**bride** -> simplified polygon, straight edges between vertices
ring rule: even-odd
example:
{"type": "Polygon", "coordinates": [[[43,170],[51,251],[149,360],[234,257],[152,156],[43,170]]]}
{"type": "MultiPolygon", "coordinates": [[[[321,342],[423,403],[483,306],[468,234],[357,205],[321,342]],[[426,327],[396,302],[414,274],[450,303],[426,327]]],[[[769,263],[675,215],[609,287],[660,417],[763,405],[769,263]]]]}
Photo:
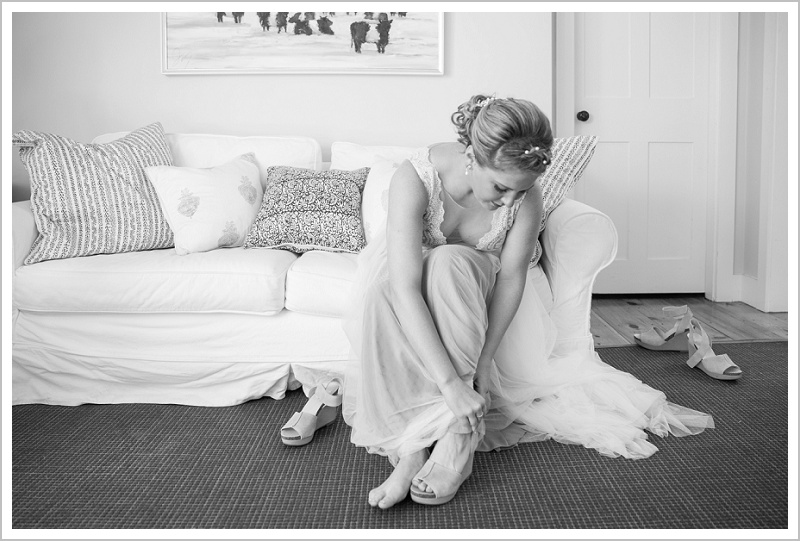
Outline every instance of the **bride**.
{"type": "Polygon", "coordinates": [[[451,500],[472,470],[474,453],[548,439],[590,447],[605,455],[644,458],[657,451],[644,433],[689,435],[714,426],[710,416],[669,403],[663,393],[602,362],[593,351],[558,357],[552,354],[556,330],[534,289],[523,287],[542,219],[542,196],[538,179],[550,163],[553,138],[549,121],[537,106],[527,100],[476,95],[458,107],[452,118],[459,137],[457,142],[445,142],[418,149],[397,171],[390,185],[387,230],[361,251],[352,304],[344,320],[355,361],[344,382],[343,417],[352,428],[351,442],[388,458],[394,468],[392,474],[369,494],[370,505],[386,509],[410,496],[418,504],[439,505],[451,500]]]}

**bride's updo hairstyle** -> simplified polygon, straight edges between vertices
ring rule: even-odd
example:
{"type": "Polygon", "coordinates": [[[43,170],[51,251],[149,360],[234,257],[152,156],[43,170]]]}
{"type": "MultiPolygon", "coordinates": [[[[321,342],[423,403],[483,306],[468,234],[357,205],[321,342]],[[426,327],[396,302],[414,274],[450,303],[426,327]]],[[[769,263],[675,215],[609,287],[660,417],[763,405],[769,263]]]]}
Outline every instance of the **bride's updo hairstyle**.
{"type": "Polygon", "coordinates": [[[472,146],[477,163],[481,166],[503,171],[518,170],[539,174],[543,173],[551,161],[551,149],[553,138],[549,120],[537,106],[528,100],[509,98],[504,99],[478,94],[459,106],[451,118],[458,134],[458,141],[467,146],[472,146]]]}

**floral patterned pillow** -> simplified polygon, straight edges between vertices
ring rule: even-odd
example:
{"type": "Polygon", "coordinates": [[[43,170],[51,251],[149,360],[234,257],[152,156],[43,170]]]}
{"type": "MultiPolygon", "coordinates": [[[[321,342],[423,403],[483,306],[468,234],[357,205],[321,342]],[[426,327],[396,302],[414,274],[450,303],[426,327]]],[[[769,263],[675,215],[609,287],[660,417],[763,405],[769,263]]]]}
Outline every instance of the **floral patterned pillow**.
{"type": "Polygon", "coordinates": [[[263,193],[257,161],[253,153],[248,153],[219,166],[208,168],[176,167],[150,167],[145,170],[158,195],[162,209],[173,232],[176,253],[180,255],[208,251],[219,248],[242,246],[246,234],[255,218],[262,201],[263,193]]]}
{"type": "Polygon", "coordinates": [[[283,249],[298,253],[316,250],[357,253],[367,244],[361,218],[361,199],[370,169],[367,167],[351,171],[333,169],[324,171],[284,166],[274,166],[267,169],[266,186],[262,204],[255,221],[244,242],[245,248],[262,247],[283,249]]]}

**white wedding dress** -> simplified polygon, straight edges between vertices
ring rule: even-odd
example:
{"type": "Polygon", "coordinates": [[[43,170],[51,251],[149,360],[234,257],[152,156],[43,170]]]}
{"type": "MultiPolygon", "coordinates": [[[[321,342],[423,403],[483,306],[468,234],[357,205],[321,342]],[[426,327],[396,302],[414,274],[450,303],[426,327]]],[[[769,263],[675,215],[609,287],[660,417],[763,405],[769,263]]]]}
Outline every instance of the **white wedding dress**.
{"type": "MultiPolygon", "coordinates": [[[[560,357],[552,354],[557,331],[534,288],[527,287],[516,315],[495,356],[489,393],[490,408],[479,428],[482,437],[472,439],[478,451],[501,449],[521,443],[553,439],[563,443],[583,445],[609,457],[645,458],[657,451],[646,434],[686,436],[714,427],[712,416],[667,402],[665,394],[604,363],[592,350],[560,357]]],[[[351,441],[369,452],[384,455],[395,465],[400,458],[432,445],[457,423],[413,347],[414,337],[406,335],[394,311],[388,281],[385,235],[380,235],[360,253],[352,303],[343,322],[352,347],[353,361],[345,379],[343,418],[352,428],[351,441]]],[[[500,263],[498,253],[519,207],[497,209],[490,229],[475,247],[448,244],[440,229],[444,214],[441,182],[429,158],[428,148],[419,149],[410,160],[428,189],[429,199],[423,234],[423,293],[444,346],[462,379],[471,383],[488,324],[487,309],[500,263]]]]}

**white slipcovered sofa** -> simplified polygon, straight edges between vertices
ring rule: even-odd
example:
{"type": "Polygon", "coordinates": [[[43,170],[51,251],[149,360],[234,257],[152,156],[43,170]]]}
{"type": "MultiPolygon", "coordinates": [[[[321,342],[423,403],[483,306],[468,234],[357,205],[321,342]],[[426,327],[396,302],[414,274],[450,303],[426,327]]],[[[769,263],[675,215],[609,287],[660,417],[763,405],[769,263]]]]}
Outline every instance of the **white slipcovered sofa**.
{"type": "MultiPolygon", "coordinates": [[[[170,403],[203,406],[228,406],[263,397],[282,398],[286,391],[303,386],[306,392],[323,378],[343,372],[350,351],[340,320],[356,265],[357,254],[312,251],[299,255],[284,250],[229,248],[178,256],[173,248],[52,260],[26,265],[22,264],[38,234],[29,201],[13,202],[13,403],[76,405],[84,403],[170,403]]],[[[617,236],[610,218],[586,205],[567,198],[552,211],[540,239],[544,256],[529,272],[528,285],[543,298],[558,328],[557,349],[593,348],[590,326],[591,291],[596,276],[615,256],[617,236]]],[[[251,151],[263,166],[277,164],[315,169],[372,166],[376,156],[403,153],[403,149],[334,143],[331,148],[331,163],[323,163],[320,144],[311,138],[241,137],[218,135],[167,134],[175,166],[211,167],[251,151]]],[[[124,134],[101,135],[94,143],[108,142],[124,134]]],[[[376,203],[364,197],[364,205],[376,203]]]]}

